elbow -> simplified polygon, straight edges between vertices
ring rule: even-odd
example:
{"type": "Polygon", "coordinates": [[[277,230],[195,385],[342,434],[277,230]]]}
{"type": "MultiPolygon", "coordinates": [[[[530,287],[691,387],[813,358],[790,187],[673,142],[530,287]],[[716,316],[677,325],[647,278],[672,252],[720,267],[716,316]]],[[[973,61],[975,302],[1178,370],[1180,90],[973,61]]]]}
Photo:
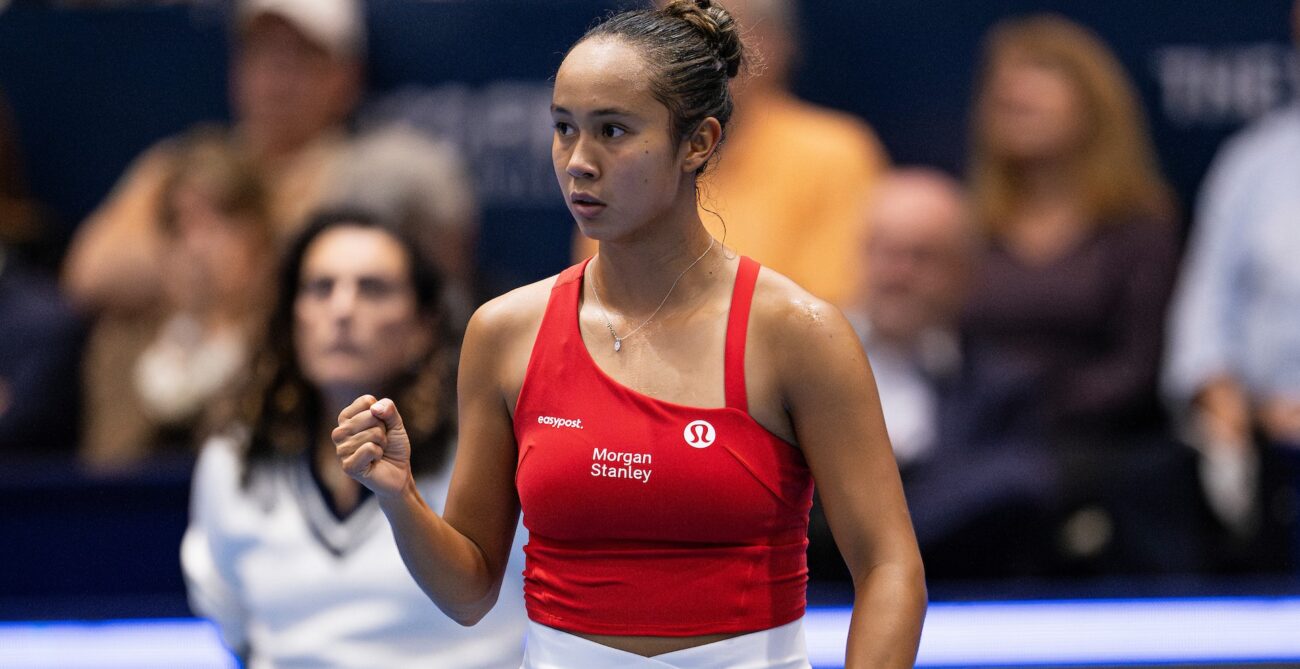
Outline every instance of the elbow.
{"type": "Polygon", "coordinates": [[[893,565],[892,575],[903,591],[908,593],[908,599],[923,610],[928,606],[928,591],[926,580],[924,564],[919,552],[910,555],[905,559],[900,559],[893,565]]]}
{"type": "Polygon", "coordinates": [[[928,588],[926,582],[925,572],[923,563],[919,556],[916,558],[916,565],[914,571],[911,575],[913,589],[919,608],[924,612],[928,607],[928,588]]]}
{"type": "Polygon", "coordinates": [[[458,624],[464,627],[472,627],[478,623],[490,612],[497,600],[498,591],[493,591],[482,599],[453,606],[440,606],[444,613],[458,624]]]}
{"type": "Polygon", "coordinates": [[[912,589],[917,595],[923,604],[928,602],[928,589],[926,583],[925,569],[923,560],[918,549],[916,552],[912,553],[908,560],[905,569],[905,578],[910,584],[912,589]]]}
{"type": "Polygon", "coordinates": [[[453,612],[448,612],[449,617],[458,624],[463,627],[473,627],[487,614],[487,609],[482,610],[469,610],[453,612]]]}
{"type": "Polygon", "coordinates": [[[891,593],[890,597],[899,604],[906,603],[907,608],[916,610],[923,615],[928,605],[928,589],[926,584],[925,569],[919,552],[897,557],[862,569],[855,575],[854,582],[855,590],[860,593],[882,588],[891,593]]]}

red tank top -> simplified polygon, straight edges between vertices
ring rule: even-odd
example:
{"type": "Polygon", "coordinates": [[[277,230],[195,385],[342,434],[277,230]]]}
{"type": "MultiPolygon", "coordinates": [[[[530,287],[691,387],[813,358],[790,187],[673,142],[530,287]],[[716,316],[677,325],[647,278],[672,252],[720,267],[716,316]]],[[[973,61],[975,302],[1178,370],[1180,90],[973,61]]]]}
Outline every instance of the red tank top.
{"type": "Polygon", "coordinates": [[[811,475],[801,451],[760,426],[748,413],[744,374],[745,337],[759,264],[742,256],[730,307],[725,348],[725,408],[695,408],[655,399],[620,384],[598,368],[583,343],[578,316],[585,262],[561,272],[552,290],[516,405],[514,429],[519,449],[516,481],[529,538],[526,548],[525,597],[530,619],[559,629],[590,634],[680,636],[759,631],[801,618],[805,609],[807,529],[813,490],[811,475]]]}

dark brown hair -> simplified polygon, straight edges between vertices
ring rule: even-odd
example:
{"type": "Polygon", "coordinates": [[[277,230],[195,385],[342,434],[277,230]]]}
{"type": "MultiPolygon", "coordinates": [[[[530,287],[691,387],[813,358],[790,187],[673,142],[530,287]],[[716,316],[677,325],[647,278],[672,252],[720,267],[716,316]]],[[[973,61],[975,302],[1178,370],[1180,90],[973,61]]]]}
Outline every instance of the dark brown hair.
{"type": "MultiPolygon", "coordinates": [[[[418,312],[438,329],[427,353],[410,369],[376,390],[393,398],[403,411],[404,424],[411,441],[411,468],[416,473],[435,471],[444,464],[455,430],[455,387],[456,355],[454,334],[450,331],[443,304],[443,283],[434,263],[423,254],[422,248],[405,226],[363,210],[338,207],[315,214],[287,250],[280,267],[275,305],[268,323],[265,342],[253,366],[252,387],[242,411],[245,424],[251,427],[247,465],[300,455],[314,446],[323,417],[318,390],[304,377],[299,366],[294,335],[294,307],[300,287],[303,260],[309,248],[324,233],[335,228],[358,228],[379,230],[391,236],[404,249],[408,262],[409,279],[415,293],[418,312]]],[[[245,466],[245,483],[249,472],[245,466]]]]}
{"type": "Polygon", "coordinates": [[[734,106],[728,82],[738,74],[746,59],[738,25],[729,12],[710,0],[673,0],[661,9],[647,9],[627,11],[611,16],[590,29],[575,45],[592,38],[621,38],[639,49],[652,72],[651,91],[655,98],[667,107],[670,113],[670,133],[675,141],[680,141],[708,117],[716,118],[725,130],[734,106]]]}

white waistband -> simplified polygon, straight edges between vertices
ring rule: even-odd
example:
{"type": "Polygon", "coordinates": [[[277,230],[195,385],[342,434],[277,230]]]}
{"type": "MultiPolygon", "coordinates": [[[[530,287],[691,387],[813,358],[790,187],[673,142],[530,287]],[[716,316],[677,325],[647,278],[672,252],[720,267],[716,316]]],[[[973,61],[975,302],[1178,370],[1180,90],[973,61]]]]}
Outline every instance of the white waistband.
{"type": "Polygon", "coordinates": [[[589,669],[595,667],[603,669],[715,669],[722,666],[731,669],[811,669],[807,653],[802,618],[785,625],[692,648],[651,657],[645,657],[608,647],[556,629],[530,621],[522,669],[589,669]]]}

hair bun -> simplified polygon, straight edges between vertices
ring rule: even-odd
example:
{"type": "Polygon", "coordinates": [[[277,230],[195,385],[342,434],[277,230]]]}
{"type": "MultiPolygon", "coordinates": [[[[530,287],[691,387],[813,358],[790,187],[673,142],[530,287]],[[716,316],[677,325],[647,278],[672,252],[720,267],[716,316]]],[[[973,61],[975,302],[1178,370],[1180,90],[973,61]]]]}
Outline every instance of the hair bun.
{"type": "Polygon", "coordinates": [[[684,20],[702,34],[716,53],[728,77],[736,77],[744,61],[744,51],[738,25],[729,12],[710,0],[672,0],[661,10],[667,15],[684,20]]]}

